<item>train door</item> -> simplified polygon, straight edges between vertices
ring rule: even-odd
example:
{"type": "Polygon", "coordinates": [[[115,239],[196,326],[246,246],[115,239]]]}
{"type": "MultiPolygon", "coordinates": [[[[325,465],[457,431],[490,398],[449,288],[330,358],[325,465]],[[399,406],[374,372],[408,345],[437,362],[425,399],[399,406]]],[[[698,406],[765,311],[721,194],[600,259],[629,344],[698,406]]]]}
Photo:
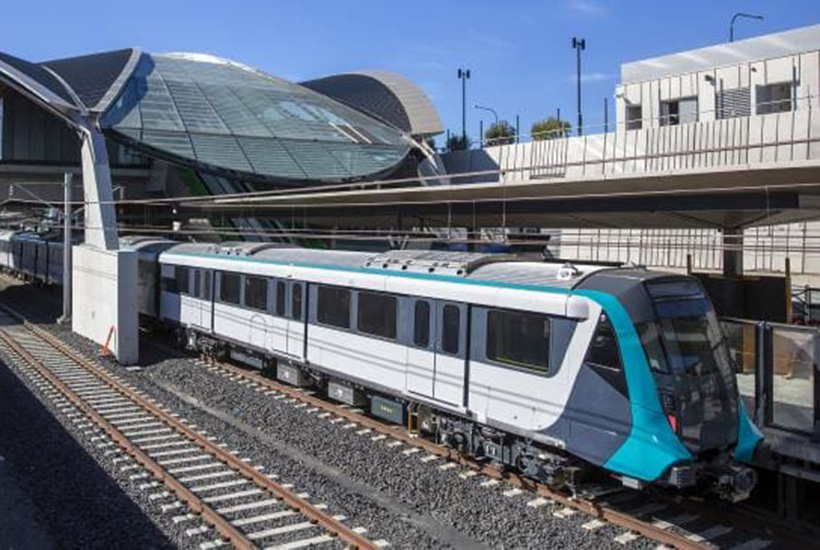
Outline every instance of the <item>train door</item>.
{"type": "Polygon", "coordinates": [[[433,397],[437,400],[461,407],[464,403],[466,370],[467,324],[467,305],[450,302],[439,302],[436,304],[437,330],[435,369],[433,389],[433,397]]]}
{"type": "Polygon", "coordinates": [[[410,299],[410,311],[412,312],[410,333],[406,365],[406,391],[432,398],[436,363],[436,326],[435,301],[423,299],[410,299]]]}
{"type": "Polygon", "coordinates": [[[212,276],[211,271],[198,269],[194,271],[194,280],[192,296],[194,299],[191,305],[191,325],[200,330],[206,331],[210,331],[212,276]]]}
{"type": "Polygon", "coordinates": [[[287,353],[302,360],[304,355],[305,323],[304,321],[306,312],[305,307],[306,290],[304,282],[294,281],[289,283],[289,323],[287,335],[287,353]]]}
{"type": "Polygon", "coordinates": [[[178,289],[180,297],[180,323],[184,326],[191,326],[197,310],[196,298],[193,292],[195,283],[199,279],[194,275],[198,275],[198,270],[196,270],[181,266],[177,266],[176,271],[178,289]]]}
{"type": "Polygon", "coordinates": [[[273,291],[273,315],[271,333],[271,347],[273,352],[283,354],[288,352],[288,327],[289,321],[287,317],[287,282],[283,280],[273,280],[271,284],[273,291]]]}

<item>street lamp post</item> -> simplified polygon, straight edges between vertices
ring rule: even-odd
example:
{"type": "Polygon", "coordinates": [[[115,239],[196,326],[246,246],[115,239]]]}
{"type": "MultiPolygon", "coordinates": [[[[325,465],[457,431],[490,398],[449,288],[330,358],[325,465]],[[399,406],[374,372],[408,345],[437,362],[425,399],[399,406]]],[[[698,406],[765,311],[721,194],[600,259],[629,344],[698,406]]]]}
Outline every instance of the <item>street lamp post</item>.
{"type": "Polygon", "coordinates": [[[495,124],[498,124],[499,120],[497,113],[493,108],[476,104],[474,107],[475,109],[484,110],[489,112],[493,114],[494,118],[495,124]]]}
{"type": "MultiPolygon", "coordinates": [[[[476,104],[474,107],[475,109],[487,111],[491,113],[494,117],[494,124],[497,126],[499,119],[496,111],[492,108],[476,104]]],[[[484,138],[483,121],[482,119],[480,127],[480,139],[483,149],[484,142],[484,138]]],[[[489,145],[493,145],[491,142],[489,145]]]]}
{"type": "Polygon", "coordinates": [[[466,81],[470,78],[471,74],[469,69],[463,69],[459,68],[457,74],[462,83],[462,138],[465,148],[467,143],[466,134],[466,81]]]}
{"type": "Polygon", "coordinates": [[[576,37],[572,37],[572,48],[576,50],[577,64],[577,101],[578,123],[578,127],[577,129],[578,135],[582,135],[583,131],[583,123],[581,101],[581,53],[585,48],[585,39],[580,39],[576,37]]]}
{"type": "Polygon", "coordinates": [[[764,17],[760,15],[744,13],[738,13],[734,14],[731,20],[730,25],[729,42],[734,42],[734,25],[736,20],[740,18],[754,19],[762,21],[764,17]]]}

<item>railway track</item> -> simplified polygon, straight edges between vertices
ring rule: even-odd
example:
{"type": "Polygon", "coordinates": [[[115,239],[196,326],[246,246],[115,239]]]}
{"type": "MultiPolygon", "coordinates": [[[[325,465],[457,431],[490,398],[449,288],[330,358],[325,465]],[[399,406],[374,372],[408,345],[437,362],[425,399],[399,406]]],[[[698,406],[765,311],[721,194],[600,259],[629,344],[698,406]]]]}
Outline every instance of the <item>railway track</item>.
{"type": "Polygon", "coordinates": [[[372,542],[363,536],[364,528],[352,528],[344,523],[344,517],[331,515],[324,505],[309,502],[306,495],[299,494],[237,457],[190,424],[85,357],[45,330],[27,322],[21,314],[0,304],[0,349],[14,365],[42,385],[48,385],[94,426],[130,458],[131,465],[123,466],[136,471],[130,478],[147,480],[142,486],[153,491],[149,499],[172,502],[161,506],[164,512],[175,513],[174,523],[201,521],[201,526],[188,530],[189,536],[202,536],[201,550],[230,545],[240,549],[264,548],[290,550],[311,547],[342,547],[372,550],[387,545],[384,541],[372,542]]]}
{"type": "MultiPolygon", "coordinates": [[[[593,530],[609,523],[628,530],[614,540],[627,544],[641,536],[660,544],[659,548],[678,548],[685,549],[718,548],[749,550],[801,547],[816,547],[813,541],[792,537],[777,540],[783,530],[767,532],[763,526],[769,518],[760,518],[754,535],[737,538],[730,533],[735,522],[731,508],[723,509],[717,520],[707,520],[702,512],[710,507],[708,503],[686,502],[677,507],[639,493],[625,491],[594,499],[574,498],[485,464],[465,459],[450,449],[407,433],[402,427],[386,424],[368,416],[364,412],[320,398],[311,391],[284,385],[253,371],[227,363],[199,359],[200,364],[215,374],[306,412],[315,414],[351,432],[372,434],[371,439],[384,442],[390,447],[442,469],[451,469],[464,479],[485,480],[479,483],[492,487],[488,482],[501,480],[515,485],[515,489],[505,491],[505,495],[518,491],[533,497],[527,504],[537,507],[543,506],[555,515],[569,514],[577,510],[592,517],[583,528],[593,530]]],[[[64,345],[58,338],[33,326],[57,343],[64,345]]],[[[160,342],[153,341],[152,345],[169,348],[160,342]]],[[[6,347],[0,337],[0,348],[6,347]]]]}
{"type": "Polygon", "coordinates": [[[535,496],[528,505],[541,506],[549,503],[560,508],[558,514],[570,514],[569,510],[585,513],[593,518],[583,527],[592,530],[609,523],[628,530],[617,541],[627,544],[641,536],[656,542],[663,548],[676,548],[682,550],[709,549],[756,550],[798,547],[815,547],[815,542],[788,532],[788,525],[765,526],[772,518],[748,517],[724,508],[711,515],[712,504],[684,499],[675,501],[625,489],[592,497],[574,497],[510,472],[503,471],[491,464],[478,462],[464,457],[454,450],[410,433],[402,427],[382,422],[367,415],[364,411],[326,400],[310,391],[282,384],[255,371],[251,371],[226,362],[203,359],[199,362],[208,370],[236,382],[240,382],[274,399],[284,400],[308,412],[312,412],[357,433],[376,433],[370,437],[375,441],[385,441],[391,446],[399,443],[406,447],[403,454],[412,454],[414,449],[426,452],[421,461],[446,460],[437,462],[439,469],[460,466],[465,470],[460,474],[465,479],[478,475],[497,481],[504,481],[513,485],[512,492],[521,491],[535,496]]]}

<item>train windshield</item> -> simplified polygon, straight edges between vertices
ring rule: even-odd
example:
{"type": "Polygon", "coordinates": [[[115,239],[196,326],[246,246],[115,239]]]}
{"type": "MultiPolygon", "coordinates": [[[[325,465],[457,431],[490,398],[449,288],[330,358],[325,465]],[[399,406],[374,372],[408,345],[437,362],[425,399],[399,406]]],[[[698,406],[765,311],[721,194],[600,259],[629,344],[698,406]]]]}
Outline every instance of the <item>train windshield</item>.
{"type": "Polygon", "coordinates": [[[718,374],[731,377],[733,372],[727,346],[712,304],[695,281],[677,281],[679,282],[648,285],[650,294],[653,298],[658,321],[640,324],[639,330],[653,370],[669,374],[695,376],[718,374]]]}
{"type": "Polygon", "coordinates": [[[735,376],[725,339],[712,305],[697,280],[673,279],[669,281],[649,283],[646,286],[654,305],[656,319],[639,325],[638,330],[660,391],[665,412],[676,417],[676,429],[689,449],[695,452],[733,444],[736,436],[737,400],[735,376]]]}

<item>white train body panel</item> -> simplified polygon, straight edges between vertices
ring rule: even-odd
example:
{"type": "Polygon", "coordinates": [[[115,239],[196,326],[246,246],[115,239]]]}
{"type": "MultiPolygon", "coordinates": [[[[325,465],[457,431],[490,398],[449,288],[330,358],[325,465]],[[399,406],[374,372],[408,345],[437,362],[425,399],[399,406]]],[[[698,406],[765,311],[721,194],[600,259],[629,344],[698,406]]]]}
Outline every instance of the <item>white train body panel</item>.
{"type": "MultiPolygon", "coordinates": [[[[248,258],[222,257],[211,255],[176,254],[171,250],[161,255],[163,273],[168,276],[176,264],[191,269],[209,270],[213,273],[228,272],[278,280],[310,283],[310,309],[315,308],[315,285],[339,286],[355,290],[384,292],[403,297],[417,297],[429,302],[437,313],[431,319],[441,319],[441,309],[448,304],[458,308],[460,318],[459,351],[454,354],[443,353],[439,329],[434,321],[430,328],[430,342],[426,349],[317,323],[311,310],[306,347],[304,340],[304,322],[221,302],[218,298],[219,283],[215,284],[217,297],[213,304],[213,336],[278,356],[305,362],[341,379],[366,382],[396,395],[403,395],[459,413],[465,412],[465,402],[479,420],[512,425],[522,429],[537,430],[549,426],[564,408],[597,319],[600,308],[579,297],[573,297],[573,313],[588,318],[579,320],[564,363],[553,377],[513,370],[486,362],[469,361],[469,394],[465,391],[468,320],[467,305],[527,311],[565,318],[570,300],[567,294],[501,288],[485,285],[392,276],[380,273],[288,265],[248,258]]],[[[209,303],[189,296],[162,292],[162,318],[205,332],[211,332],[209,303]]],[[[274,282],[268,282],[268,311],[273,311],[274,282]]],[[[401,301],[400,315],[406,315],[410,302],[401,301]]]]}

